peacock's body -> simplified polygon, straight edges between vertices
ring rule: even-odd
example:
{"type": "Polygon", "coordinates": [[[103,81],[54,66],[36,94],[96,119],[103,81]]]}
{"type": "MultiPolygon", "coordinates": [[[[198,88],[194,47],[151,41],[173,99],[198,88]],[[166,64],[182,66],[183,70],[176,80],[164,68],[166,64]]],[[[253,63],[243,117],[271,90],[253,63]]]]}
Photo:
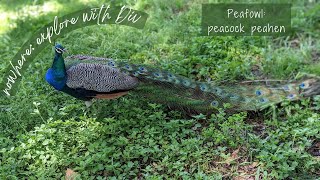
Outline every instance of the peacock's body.
{"type": "Polygon", "coordinates": [[[101,99],[113,99],[124,95],[130,92],[140,95],[153,101],[165,104],[170,107],[182,110],[188,113],[209,113],[220,107],[225,107],[224,104],[229,103],[227,110],[231,111],[254,110],[258,110],[271,104],[278,103],[285,100],[294,100],[315,95],[320,93],[320,81],[317,77],[311,78],[305,78],[300,81],[285,84],[277,82],[270,85],[259,82],[237,84],[226,86],[217,86],[211,83],[199,82],[153,67],[141,65],[136,65],[123,61],[116,62],[111,59],[80,55],[69,56],[65,60],[62,56],[64,49],[61,45],[56,45],[56,50],[53,64],[46,74],[46,80],[57,90],[62,91],[82,100],[88,101],[94,98],[101,99]]]}

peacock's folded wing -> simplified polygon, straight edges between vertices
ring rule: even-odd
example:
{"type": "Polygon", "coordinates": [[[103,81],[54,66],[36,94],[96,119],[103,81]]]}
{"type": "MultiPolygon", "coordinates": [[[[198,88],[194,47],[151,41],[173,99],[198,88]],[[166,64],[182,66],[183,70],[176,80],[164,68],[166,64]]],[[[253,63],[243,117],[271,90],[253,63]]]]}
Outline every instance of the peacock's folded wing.
{"type": "Polygon", "coordinates": [[[107,64],[101,61],[97,62],[92,61],[84,62],[79,59],[71,58],[66,58],[65,62],[67,77],[66,85],[63,91],[79,99],[85,100],[89,100],[93,98],[102,99],[114,99],[122,96],[127,94],[131,90],[138,86],[139,82],[138,79],[122,72],[119,69],[111,67],[107,64]]]}
{"type": "Polygon", "coordinates": [[[98,92],[104,92],[106,93],[116,91],[121,91],[130,90],[136,87],[139,81],[134,77],[130,76],[119,71],[119,69],[116,69],[103,64],[78,63],[78,64],[74,65],[70,67],[66,70],[67,74],[67,81],[66,83],[69,88],[77,89],[78,88],[83,88],[87,90],[90,90],[98,92]]]}

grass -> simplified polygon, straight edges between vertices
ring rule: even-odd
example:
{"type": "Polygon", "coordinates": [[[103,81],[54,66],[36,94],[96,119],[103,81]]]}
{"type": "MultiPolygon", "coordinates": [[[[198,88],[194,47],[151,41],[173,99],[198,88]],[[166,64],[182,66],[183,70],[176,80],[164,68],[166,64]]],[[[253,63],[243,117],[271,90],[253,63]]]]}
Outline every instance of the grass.
{"type": "MultiPolygon", "coordinates": [[[[316,99],[292,103],[285,102],[273,109],[267,109],[258,113],[244,112],[231,115],[221,110],[209,118],[199,115],[192,118],[186,118],[179,112],[169,110],[163,105],[153,104],[130,95],[113,101],[98,101],[88,110],[82,102],[55,91],[44,81],[44,74],[51,64],[53,56],[52,47],[47,47],[37,57],[24,74],[17,95],[8,99],[0,99],[0,179],[60,179],[64,177],[66,168],[70,168],[77,172],[78,179],[161,179],[165,178],[184,179],[239,179],[244,178],[281,179],[285,178],[308,179],[316,179],[319,175],[320,166],[319,159],[309,154],[309,149],[320,140],[319,113],[320,101],[316,99]]],[[[292,8],[294,33],[288,37],[198,37],[200,24],[201,4],[195,1],[178,0],[174,1],[135,1],[112,2],[119,5],[128,4],[136,9],[147,12],[150,16],[144,29],[140,30],[116,25],[87,27],[73,31],[59,38],[59,42],[68,48],[71,54],[87,54],[106,57],[130,59],[135,63],[153,64],[176,73],[198,80],[211,79],[220,83],[235,82],[244,80],[270,78],[291,79],[300,72],[310,73],[319,75],[319,55],[320,51],[319,32],[320,5],[314,2],[295,1],[292,8]]],[[[7,15],[0,28],[0,52],[2,60],[0,74],[23,43],[38,29],[52,20],[55,15],[61,16],[82,8],[87,4],[100,6],[102,2],[94,1],[65,1],[56,0],[7,3],[2,0],[0,5],[1,13],[7,15]]]]}

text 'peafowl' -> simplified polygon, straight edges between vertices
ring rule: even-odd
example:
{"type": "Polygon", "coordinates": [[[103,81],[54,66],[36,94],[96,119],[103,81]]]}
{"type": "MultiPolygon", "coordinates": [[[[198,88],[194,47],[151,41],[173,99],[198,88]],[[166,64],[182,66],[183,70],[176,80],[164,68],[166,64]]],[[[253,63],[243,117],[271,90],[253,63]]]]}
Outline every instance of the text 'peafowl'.
{"type": "Polygon", "coordinates": [[[295,100],[320,94],[320,79],[316,77],[303,78],[300,81],[283,84],[277,82],[276,85],[269,85],[262,83],[250,83],[236,84],[228,86],[216,86],[211,83],[199,82],[152,67],[141,65],[137,65],[122,61],[116,62],[112,59],[80,55],[69,56],[65,60],[62,55],[65,50],[60,44],[55,45],[55,54],[52,66],[46,73],[46,81],[56,89],[82,100],[89,101],[94,98],[99,99],[114,99],[125,95],[129,92],[135,93],[156,102],[165,104],[169,107],[181,110],[191,114],[198,113],[210,113],[227,103],[232,105],[225,110],[230,111],[258,110],[271,104],[278,103],[285,100],[295,100]]]}

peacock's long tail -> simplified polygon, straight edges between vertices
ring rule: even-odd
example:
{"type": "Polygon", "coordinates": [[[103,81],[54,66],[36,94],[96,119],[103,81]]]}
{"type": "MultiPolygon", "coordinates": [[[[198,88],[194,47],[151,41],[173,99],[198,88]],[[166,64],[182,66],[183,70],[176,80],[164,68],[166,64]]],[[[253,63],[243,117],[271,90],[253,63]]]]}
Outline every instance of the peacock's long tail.
{"type": "Polygon", "coordinates": [[[135,77],[139,80],[139,85],[131,91],[131,92],[149,99],[152,101],[162,103],[172,108],[179,109],[191,113],[209,113],[214,111],[218,108],[224,108],[228,111],[237,111],[258,110],[276,103],[287,100],[291,101],[320,94],[320,79],[316,77],[305,77],[298,81],[284,83],[280,81],[260,81],[246,82],[230,85],[218,86],[213,83],[195,81],[188,78],[165,71],[158,68],[144,65],[139,65],[131,64],[125,61],[116,61],[112,59],[82,55],[73,55],[65,58],[66,66],[71,66],[77,63],[99,64],[117,69],[130,76],[135,77]]]}

